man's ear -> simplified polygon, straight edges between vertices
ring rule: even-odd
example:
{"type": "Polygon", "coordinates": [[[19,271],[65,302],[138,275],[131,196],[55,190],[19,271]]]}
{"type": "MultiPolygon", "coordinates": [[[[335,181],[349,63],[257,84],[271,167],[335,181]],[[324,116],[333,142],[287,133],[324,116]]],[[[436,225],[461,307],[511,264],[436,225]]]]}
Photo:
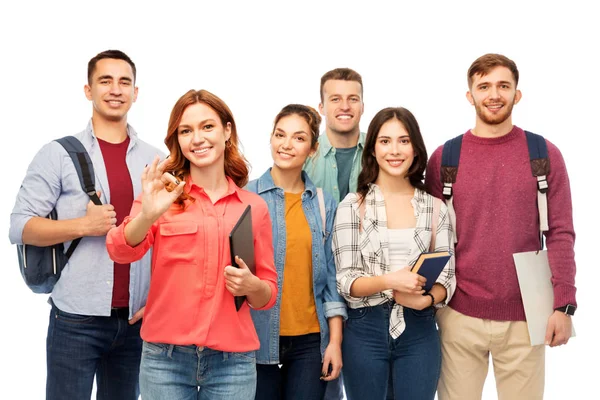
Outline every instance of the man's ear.
{"type": "Polygon", "coordinates": [[[466,93],[466,97],[470,104],[473,105],[474,105],[474,100],[470,91],[467,91],[466,93]]]}
{"type": "Polygon", "coordinates": [[[87,99],[91,101],[92,100],[91,87],[89,84],[85,84],[87,85],[84,85],[84,93],[87,99]]]}
{"type": "Polygon", "coordinates": [[[514,104],[516,104],[521,100],[522,96],[522,94],[520,90],[517,90],[515,95],[514,104]]]}

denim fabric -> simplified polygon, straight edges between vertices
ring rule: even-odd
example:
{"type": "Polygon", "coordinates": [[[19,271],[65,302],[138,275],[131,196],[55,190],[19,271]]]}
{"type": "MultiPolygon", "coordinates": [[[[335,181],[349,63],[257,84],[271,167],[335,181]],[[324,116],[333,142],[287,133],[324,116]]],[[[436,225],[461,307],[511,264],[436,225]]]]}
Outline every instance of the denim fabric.
{"type": "Polygon", "coordinates": [[[342,371],[341,370],[338,378],[332,381],[327,382],[326,390],[325,394],[323,398],[325,400],[344,400],[344,391],[342,371]]]}
{"type": "MultiPolygon", "coordinates": [[[[326,228],[323,228],[316,188],[306,174],[302,171],[302,178],[305,184],[305,190],[302,195],[302,204],[307,221],[312,233],[312,249],[313,289],[321,336],[320,350],[322,356],[329,342],[329,331],[327,318],[338,316],[347,317],[345,302],[337,292],[336,281],[336,273],[331,244],[331,234],[335,216],[336,204],[330,195],[324,193],[326,216],[326,228]]],[[[274,185],[269,168],[258,180],[251,181],[245,189],[259,194],[267,203],[272,223],[272,231],[274,250],[275,264],[278,276],[277,280],[278,288],[277,301],[274,307],[268,310],[250,310],[260,342],[260,348],[257,352],[257,364],[279,364],[279,343],[280,309],[284,267],[286,252],[286,235],[284,190],[274,185]]]]}
{"type": "Polygon", "coordinates": [[[257,364],[257,388],[255,400],[291,400],[295,399],[302,400],[319,400],[323,399],[327,382],[320,379],[322,367],[320,348],[320,337],[318,333],[297,336],[280,336],[280,352],[281,368],[277,365],[263,365],[257,364]]]}
{"type": "Polygon", "coordinates": [[[349,400],[361,400],[366,399],[385,400],[391,373],[395,399],[425,400],[434,399],[441,368],[441,357],[440,342],[434,318],[434,312],[431,307],[421,311],[405,308],[406,330],[395,340],[389,334],[389,317],[394,303],[390,302],[381,305],[348,310],[349,317],[344,332],[343,348],[344,378],[346,393],[349,400]]]}
{"type": "Polygon", "coordinates": [[[256,360],[254,351],[233,353],[220,351],[194,345],[184,346],[145,342],[143,346],[140,379],[142,400],[254,400],[256,386],[256,360]]]}
{"type": "Polygon", "coordinates": [[[81,399],[90,399],[95,375],[97,380],[97,400],[137,400],[139,395],[138,381],[142,344],[140,336],[141,321],[129,326],[126,314],[120,317],[113,313],[110,317],[88,316],[63,312],[53,305],[50,313],[47,340],[47,377],[46,396],[47,400],[81,399]]]}

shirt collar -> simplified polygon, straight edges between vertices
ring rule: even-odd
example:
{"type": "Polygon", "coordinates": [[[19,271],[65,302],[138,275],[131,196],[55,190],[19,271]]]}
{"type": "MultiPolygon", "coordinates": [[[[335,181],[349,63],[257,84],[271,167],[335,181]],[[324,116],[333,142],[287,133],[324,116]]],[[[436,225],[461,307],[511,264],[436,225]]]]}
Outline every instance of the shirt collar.
{"type": "MultiPolygon", "coordinates": [[[[326,132],[326,130],[319,135],[318,143],[319,141],[319,151],[322,151],[326,156],[333,147],[330,142],[326,132]]],[[[363,149],[366,136],[366,133],[360,131],[359,138],[357,145],[357,148],[362,150],[363,149]]]]}
{"type": "MultiPolygon", "coordinates": [[[[228,189],[226,193],[222,198],[234,195],[240,202],[242,202],[239,191],[241,190],[229,176],[225,176],[228,181],[228,189]]],[[[191,195],[193,191],[198,192],[196,193],[206,195],[204,188],[197,185],[192,181],[190,173],[186,179],[186,184],[184,190],[185,193],[189,193],[191,195]]]]}
{"type": "MultiPolygon", "coordinates": [[[[270,168],[258,179],[257,186],[257,193],[259,194],[280,188],[276,186],[273,180],[271,173],[272,168],[270,168]]],[[[305,171],[301,171],[301,177],[305,185],[305,189],[304,192],[309,192],[311,199],[316,193],[316,188],[310,179],[305,171]]]]}
{"type": "MultiPolygon", "coordinates": [[[[93,146],[96,141],[96,136],[93,127],[92,119],[90,118],[87,125],[82,138],[82,144],[87,147],[93,146]]],[[[131,125],[127,124],[127,133],[130,138],[130,148],[134,145],[137,140],[137,133],[131,125]]]]}

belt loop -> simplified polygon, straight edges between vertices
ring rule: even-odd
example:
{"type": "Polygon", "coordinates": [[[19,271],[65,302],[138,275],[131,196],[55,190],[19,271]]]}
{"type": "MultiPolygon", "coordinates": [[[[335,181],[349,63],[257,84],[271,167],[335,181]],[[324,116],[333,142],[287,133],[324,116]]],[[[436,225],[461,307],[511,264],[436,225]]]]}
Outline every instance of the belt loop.
{"type": "Polygon", "coordinates": [[[167,357],[172,359],[172,354],[175,346],[174,344],[170,344],[169,346],[168,344],[167,357]]]}

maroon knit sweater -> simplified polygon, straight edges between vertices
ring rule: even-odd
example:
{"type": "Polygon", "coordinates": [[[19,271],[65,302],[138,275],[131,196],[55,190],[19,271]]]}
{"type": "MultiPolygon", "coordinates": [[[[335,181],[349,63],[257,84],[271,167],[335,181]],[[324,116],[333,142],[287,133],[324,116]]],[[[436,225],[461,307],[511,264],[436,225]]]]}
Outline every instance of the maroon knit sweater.
{"type": "MultiPolygon", "coordinates": [[[[512,254],[540,249],[539,218],[537,208],[537,185],[530,168],[526,138],[523,130],[515,126],[509,134],[498,138],[486,138],[476,137],[469,131],[464,134],[457,178],[453,188],[453,199],[457,220],[456,267],[457,289],[450,303],[452,308],[466,315],[493,320],[526,320],[512,254]]],[[[558,148],[547,141],[550,164],[548,200],[549,231],[546,236],[548,256],[553,278],[555,308],[569,304],[576,305],[574,281],[575,277],[574,244],[575,236],[572,219],[572,208],[569,181],[564,161],[558,148]]],[[[440,172],[442,146],[432,154],[427,168],[426,183],[434,195],[443,199],[440,172]]]]}

